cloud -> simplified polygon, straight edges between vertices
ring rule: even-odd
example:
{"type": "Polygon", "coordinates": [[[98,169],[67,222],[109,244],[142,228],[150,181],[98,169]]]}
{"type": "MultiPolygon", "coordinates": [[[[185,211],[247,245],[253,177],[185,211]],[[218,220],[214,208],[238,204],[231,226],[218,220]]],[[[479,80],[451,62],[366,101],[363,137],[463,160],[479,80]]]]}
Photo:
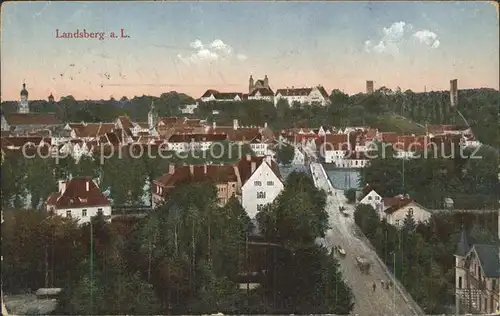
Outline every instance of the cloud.
{"type": "Polygon", "coordinates": [[[238,60],[243,61],[249,58],[248,57],[248,56],[244,54],[237,54],[237,56],[236,56],[238,60]]]}
{"type": "Polygon", "coordinates": [[[404,38],[406,32],[412,30],[413,28],[412,26],[403,21],[398,21],[400,22],[395,22],[388,27],[384,27],[382,31],[383,35],[376,45],[370,40],[365,41],[365,50],[368,52],[373,52],[381,54],[385,53],[390,54],[395,54],[399,52],[399,47],[404,38]]]}
{"type": "Polygon", "coordinates": [[[427,30],[422,30],[414,33],[413,36],[417,38],[419,42],[427,45],[433,48],[438,48],[440,44],[437,34],[431,31],[427,30]]]}
{"type": "Polygon", "coordinates": [[[189,44],[190,47],[197,51],[188,56],[184,56],[180,53],[176,56],[186,64],[198,64],[202,62],[214,62],[223,59],[227,59],[235,57],[241,61],[246,60],[248,57],[245,55],[240,53],[233,57],[233,49],[231,46],[219,39],[216,39],[206,46],[201,40],[197,39],[189,44]]]}
{"type": "MultiPolygon", "coordinates": [[[[395,22],[388,27],[384,27],[382,30],[382,37],[379,41],[368,40],[364,42],[365,51],[372,53],[395,55],[399,52],[401,46],[405,41],[406,35],[411,33],[413,30],[413,26],[403,21],[395,22]]],[[[427,45],[432,48],[438,48],[440,44],[437,34],[428,30],[421,30],[414,33],[413,36],[419,40],[419,42],[427,45]]]]}

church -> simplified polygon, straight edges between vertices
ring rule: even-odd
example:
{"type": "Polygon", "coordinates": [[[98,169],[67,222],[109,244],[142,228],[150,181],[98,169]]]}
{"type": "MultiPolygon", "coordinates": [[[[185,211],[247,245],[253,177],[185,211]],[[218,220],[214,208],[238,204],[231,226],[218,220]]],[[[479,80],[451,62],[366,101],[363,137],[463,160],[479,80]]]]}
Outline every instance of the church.
{"type": "Polygon", "coordinates": [[[61,124],[54,113],[42,113],[30,112],[29,103],[29,94],[26,88],[26,84],[23,82],[23,87],[20,93],[20,98],[18,105],[17,112],[7,113],[2,113],[1,122],[1,128],[2,132],[8,132],[13,135],[25,135],[37,131],[50,129],[61,124]]]}

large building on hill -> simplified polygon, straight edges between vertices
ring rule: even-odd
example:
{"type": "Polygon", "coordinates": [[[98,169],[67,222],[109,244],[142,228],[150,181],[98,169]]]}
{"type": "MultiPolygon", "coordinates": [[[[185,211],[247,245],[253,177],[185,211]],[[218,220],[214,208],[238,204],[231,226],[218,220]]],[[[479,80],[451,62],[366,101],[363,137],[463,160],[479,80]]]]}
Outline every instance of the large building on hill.
{"type": "Polygon", "coordinates": [[[281,99],[287,101],[288,105],[291,106],[296,102],[303,104],[307,103],[312,104],[319,104],[323,106],[327,105],[329,102],[329,96],[324,87],[320,86],[309,88],[294,88],[278,89],[274,97],[274,101],[275,107],[281,99]]]}
{"type": "Polygon", "coordinates": [[[23,83],[23,87],[20,93],[20,99],[18,103],[18,107],[17,112],[11,113],[2,113],[1,122],[1,130],[16,135],[24,135],[29,133],[46,129],[50,129],[61,124],[54,113],[36,113],[30,112],[28,94],[25,83],[23,83]]]}

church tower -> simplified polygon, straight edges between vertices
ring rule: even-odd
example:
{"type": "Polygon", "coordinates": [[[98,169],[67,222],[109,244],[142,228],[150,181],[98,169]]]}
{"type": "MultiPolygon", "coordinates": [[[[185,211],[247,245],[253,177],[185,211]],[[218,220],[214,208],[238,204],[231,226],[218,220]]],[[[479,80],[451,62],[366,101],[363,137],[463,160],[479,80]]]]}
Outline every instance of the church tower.
{"type": "Polygon", "coordinates": [[[29,113],[28,93],[28,92],[26,89],[26,85],[27,84],[23,83],[23,88],[20,93],[20,100],[18,106],[18,113],[22,113],[26,114],[29,113]]]}
{"type": "Polygon", "coordinates": [[[152,101],[151,104],[150,109],[148,113],[148,123],[150,130],[153,130],[156,126],[158,115],[155,108],[154,103],[154,101],[152,101]]]}
{"type": "Polygon", "coordinates": [[[54,95],[53,97],[52,92],[48,97],[48,101],[49,103],[53,103],[54,101],[54,95]]]}
{"type": "Polygon", "coordinates": [[[267,76],[268,75],[265,75],[264,82],[264,88],[269,89],[269,80],[267,76]]]}
{"type": "Polygon", "coordinates": [[[252,76],[252,74],[249,79],[249,92],[248,92],[249,94],[253,91],[254,87],[254,80],[252,76]]]}

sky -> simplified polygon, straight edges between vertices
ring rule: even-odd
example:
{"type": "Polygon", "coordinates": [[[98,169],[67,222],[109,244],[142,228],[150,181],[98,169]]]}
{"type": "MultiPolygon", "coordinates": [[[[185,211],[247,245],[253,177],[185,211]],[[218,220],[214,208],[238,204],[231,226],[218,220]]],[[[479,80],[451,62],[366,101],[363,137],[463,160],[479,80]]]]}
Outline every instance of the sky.
{"type": "Polygon", "coordinates": [[[449,90],[449,80],[457,78],[460,89],[488,87],[499,89],[499,38],[498,11],[490,2],[209,2],[4,2],[1,12],[1,100],[18,100],[22,84],[26,83],[30,99],[46,99],[51,92],[57,100],[63,96],[72,95],[77,99],[103,99],[162,94],[173,90],[199,98],[208,88],[226,92],[248,92],[248,79],[251,74],[256,81],[267,75],[272,89],[323,85],[327,91],[338,89],[351,94],[365,91],[366,80],[373,80],[376,88],[383,86],[420,91],[449,90]],[[59,38],[65,33],[84,32],[104,32],[106,38],[59,38]],[[120,37],[121,29],[127,37],[120,37]],[[111,38],[111,31],[118,37],[111,38]]]}

